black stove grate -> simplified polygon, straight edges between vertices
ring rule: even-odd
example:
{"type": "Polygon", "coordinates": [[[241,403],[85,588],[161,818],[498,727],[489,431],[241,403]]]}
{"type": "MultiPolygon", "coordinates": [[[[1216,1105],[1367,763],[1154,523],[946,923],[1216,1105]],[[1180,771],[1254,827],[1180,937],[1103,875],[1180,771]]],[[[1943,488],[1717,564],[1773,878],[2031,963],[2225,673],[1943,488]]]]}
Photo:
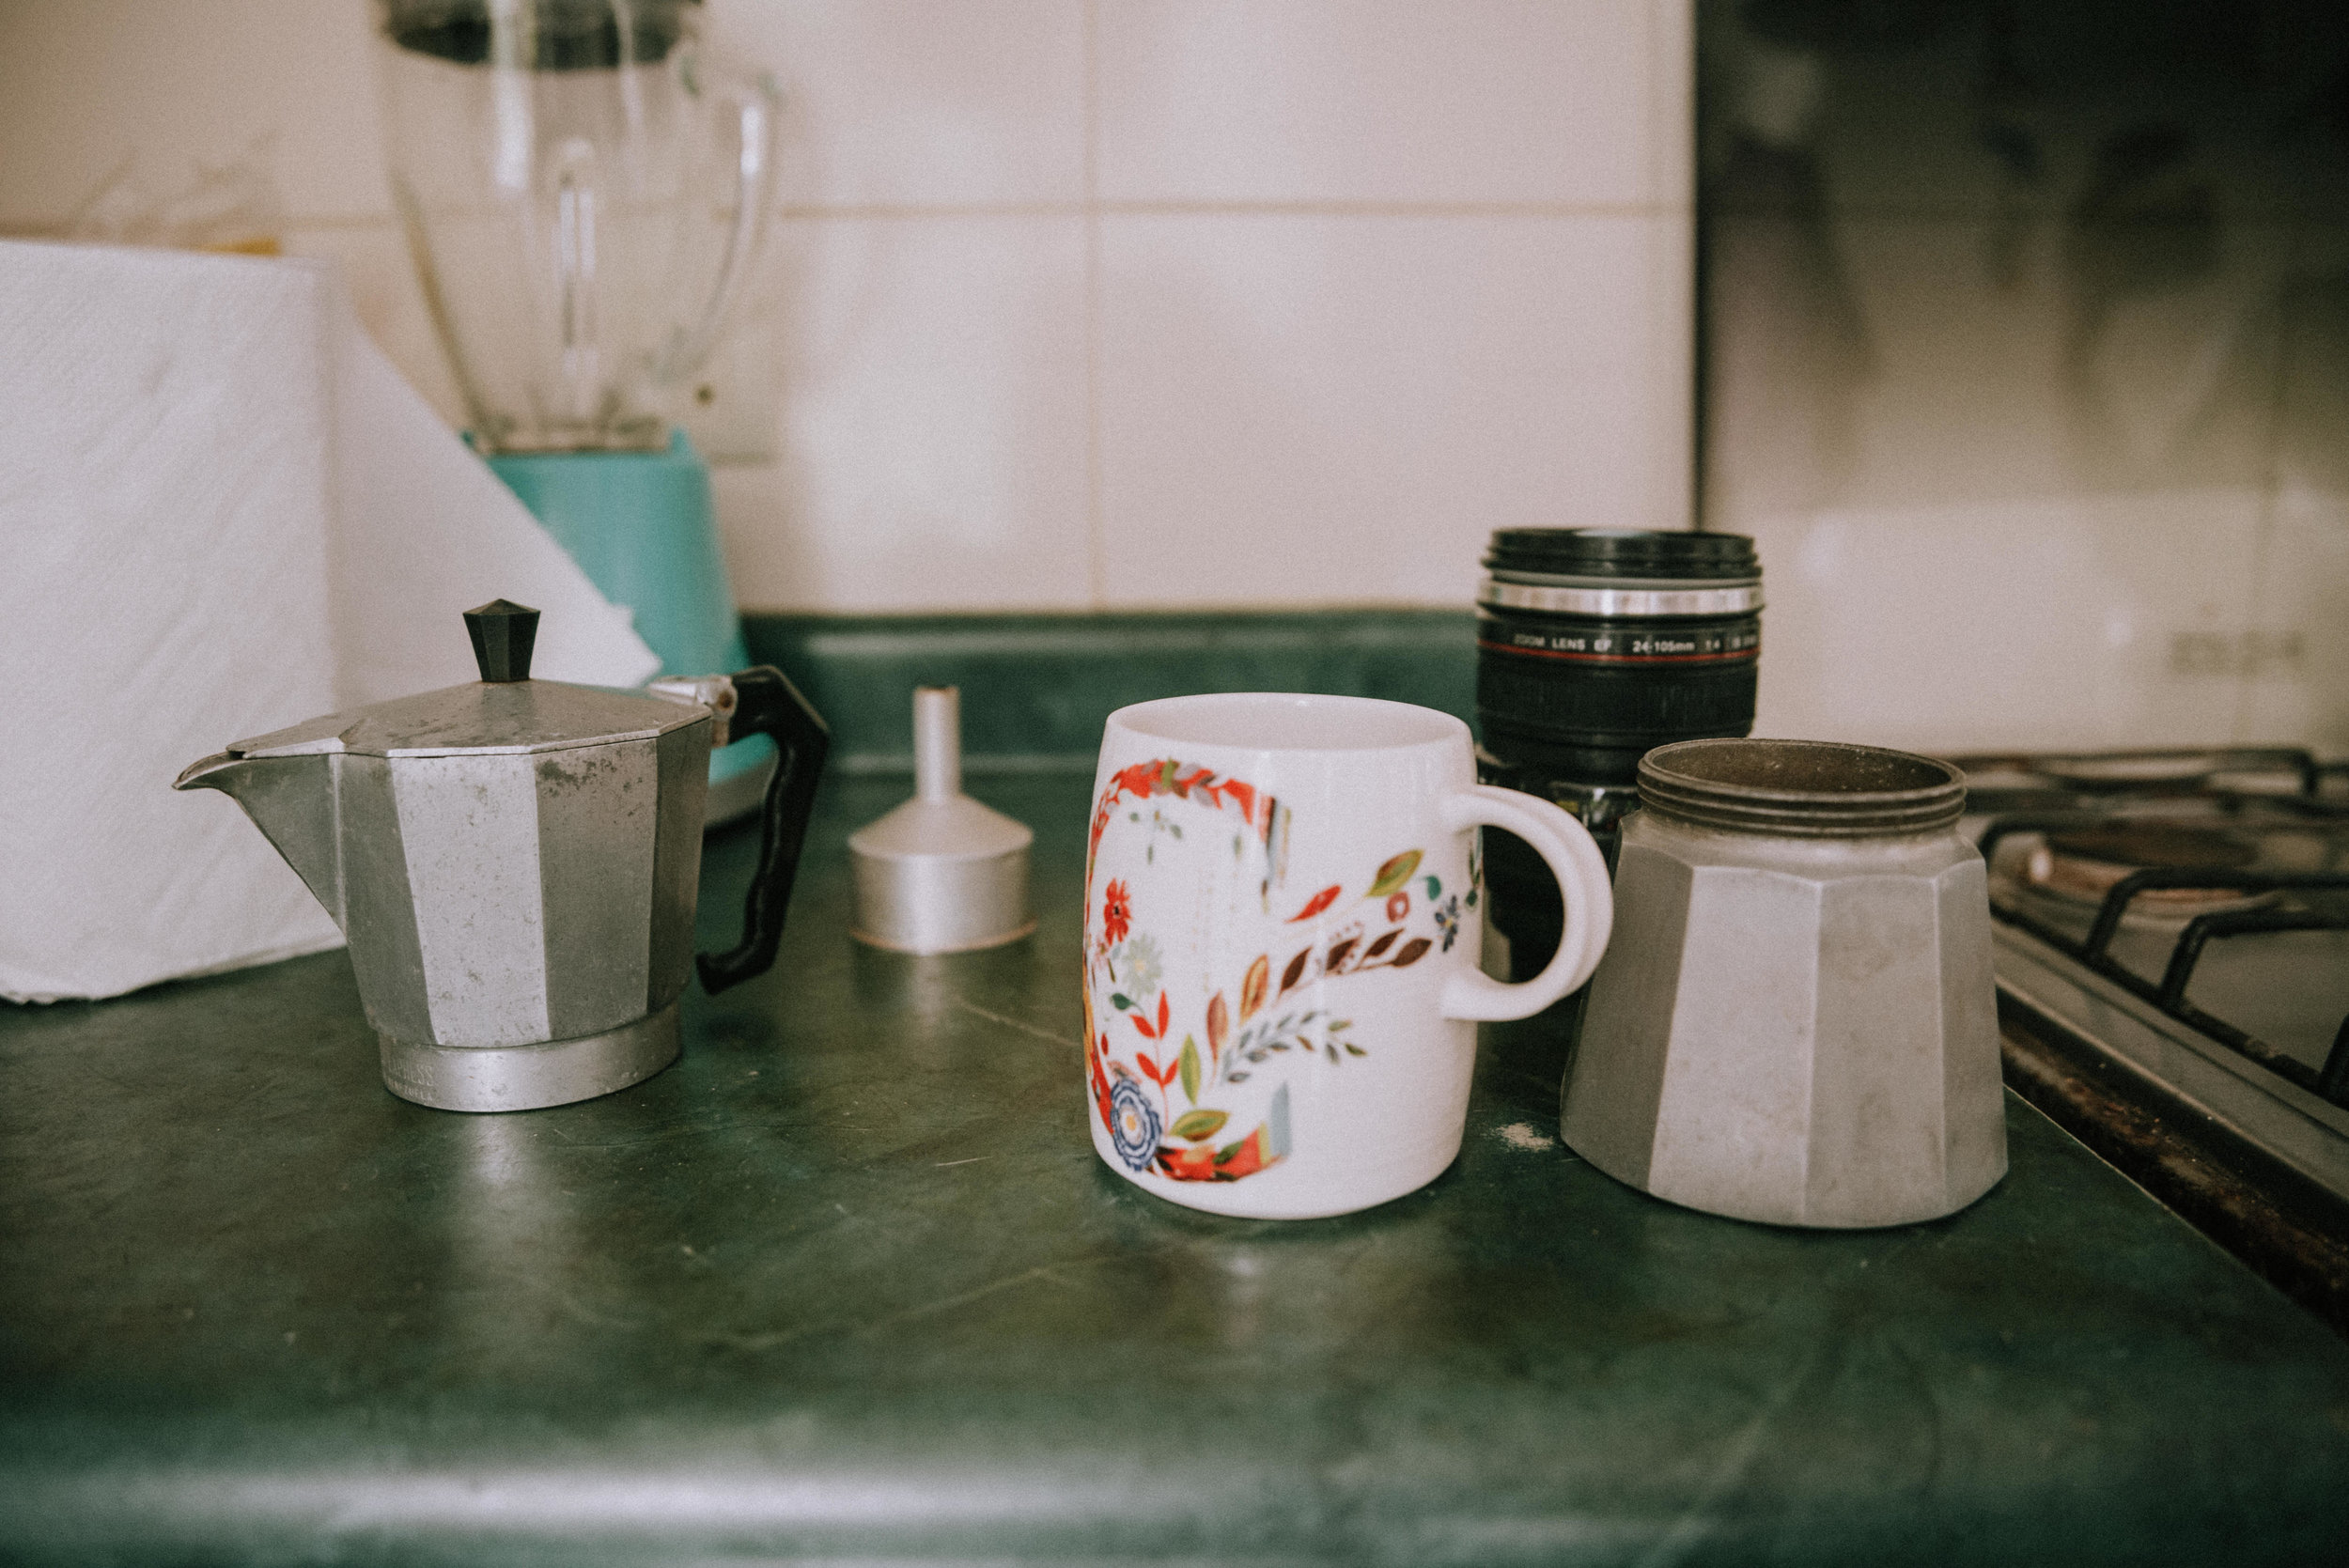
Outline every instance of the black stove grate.
{"type": "Polygon", "coordinates": [[[2023,859],[2013,843],[1993,879],[2004,1073],[2009,1087],[2257,1272],[2349,1337],[2349,1175],[2344,1174],[2340,1110],[2349,1108],[2349,1017],[2328,1032],[2331,985],[2349,947],[2337,936],[2289,936],[2349,929],[2349,766],[2290,748],[2213,748],[2126,753],[1951,757],[1969,774],[1969,806],[1986,862],[2015,834],[2044,835],[2023,859]],[[2307,943],[2313,973],[2279,961],[2273,942],[2307,943]]]}
{"type": "MultiPolygon", "coordinates": [[[[2201,867],[2139,869],[2121,878],[2105,893],[2087,937],[2076,940],[2020,909],[1993,902],[1994,916],[2020,927],[2178,1021],[2330,1103],[2349,1109],[2349,1017],[2344,1017],[2322,1068],[2314,1067],[2189,1002],[2185,996],[2194,970],[2210,940],[2240,935],[2289,931],[2349,930],[2349,906],[2334,895],[2349,895],[2349,873],[2266,871],[2201,867]],[[2187,921],[2173,945],[2160,981],[2150,981],[2112,958],[2109,948],[2134,901],[2157,890],[2279,895],[2279,906],[2206,912],[2187,921]]],[[[1987,863],[2002,840],[2018,834],[2114,830],[2140,820],[2100,811],[2020,812],[1992,818],[1977,844],[1987,863]]],[[[2349,808],[2312,794],[2328,772],[2299,753],[2307,793],[2297,796],[2205,794],[2221,810],[2252,806],[2349,822],[2349,808]]]]}

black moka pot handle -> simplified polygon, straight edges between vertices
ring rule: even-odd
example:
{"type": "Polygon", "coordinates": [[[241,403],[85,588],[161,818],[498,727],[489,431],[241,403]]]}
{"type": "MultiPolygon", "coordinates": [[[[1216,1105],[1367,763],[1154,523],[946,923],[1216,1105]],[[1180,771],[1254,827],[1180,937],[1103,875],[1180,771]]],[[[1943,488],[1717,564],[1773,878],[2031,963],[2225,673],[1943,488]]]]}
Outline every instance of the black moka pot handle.
{"type": "Polygon", "coordinates": [[[738,946],[726,954],[697,954],[696,964],[705,990],[712,995],[766,972],[775,958],[820,772],[830,746],[828,725],[778,669],[760,665],[731,675],[737,702],[728,722],[729,742],[753,734],[766,734],[775,740],[781,755],[761,807],[762,833],[757,867],[746,899],[743,938],[738,946]]]}

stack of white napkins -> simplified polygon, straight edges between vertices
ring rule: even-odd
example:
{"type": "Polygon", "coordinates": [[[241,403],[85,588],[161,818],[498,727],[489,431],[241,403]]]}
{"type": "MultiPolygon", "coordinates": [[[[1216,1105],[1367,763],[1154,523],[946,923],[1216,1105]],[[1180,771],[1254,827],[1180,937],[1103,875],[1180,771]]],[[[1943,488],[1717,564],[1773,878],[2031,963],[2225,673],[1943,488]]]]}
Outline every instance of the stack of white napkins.
{"type": "Polygon", "coordinates": [[[500,596],[543,611],[532,674],[554,679],[632,687],[659,666],[629,622],[364,336],[331,268],[307,262],[0,241],[0,996],[18,1001],[112,996],[145,985],[333,947],[340,933],[228,796],[170,788],[181,767],[241,739],[339,709],[475,678],[461,611],[500,596]]]}

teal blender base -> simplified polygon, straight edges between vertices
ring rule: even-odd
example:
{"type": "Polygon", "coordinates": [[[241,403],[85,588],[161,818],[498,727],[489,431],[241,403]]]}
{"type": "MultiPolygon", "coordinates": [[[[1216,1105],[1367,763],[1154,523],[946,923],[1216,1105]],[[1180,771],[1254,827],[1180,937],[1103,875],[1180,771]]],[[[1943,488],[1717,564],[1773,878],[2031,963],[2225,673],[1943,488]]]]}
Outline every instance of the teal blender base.
{"type": "MultiPolygon", "coordinates": [[[[680,431],[665,452],[579,452],[490,456],[488,464],[568,552],[608,599],[632,612],[635,629],[661,660],[661,675],[689,675],[732,673],[750,663],[717,538],[707,468],[680,431]]],[[[708,822],[731,821],[756,807],[775,756],[771,739],[754,736],[711,753],[708,822]]]]}

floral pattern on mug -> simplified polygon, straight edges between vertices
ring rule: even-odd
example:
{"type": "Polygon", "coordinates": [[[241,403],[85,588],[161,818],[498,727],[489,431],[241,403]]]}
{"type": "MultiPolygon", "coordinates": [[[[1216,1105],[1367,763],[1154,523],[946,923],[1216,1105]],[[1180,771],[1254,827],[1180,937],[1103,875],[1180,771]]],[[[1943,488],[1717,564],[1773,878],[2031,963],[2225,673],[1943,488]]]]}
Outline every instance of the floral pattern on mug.
{"type": "Polygon", "coordinates": [[[1113,943],[1122,941],[1129,929],[1130,913],[1128,893],[1124,883],[1112,879],[1105,894],[1103,909],[1103,927],[1107,941],[1113,943]]]}
{"type": "Polygon", "coordinates": [[[1258,896],[1268,913],[1284,867],[1289,813],[1252,785],[1170,759],[1153,759],[1115,773],[1097,806],[1088,845],[1084,1001],[1087,1081],[1095,1111],[1126,1168],[1181,1181],[1237,1181],[1277,1164],[1291,1152],[1289,1080],[1299,1071],[1333,1071],[1371,1049],[1351,1036],[1353,1020],[1287,999],[1316,983],[1416,963],[1440,943],[1447,952],[1457,936],[1459,894],[1445,902],[1439,877],[1417,875],[1424,852],[1408,849],[1384,860],[1351,893],[1343,882],[1316,890],[1279,924],[1292,926],[1365,904],[1385,919],[1383,931],[1359,918],[1307,939],[1274,968],[1275,950],[1262,953],[1188,1017],[1164,987],[1164,957],[1147,908],[1126,879],[1112,878],[1096,907],[1091,890],[1094,863],[1121,802],[1135,800],[1128,822],[1150,836],[1144,862],[1153,865],[1160,833],[1182,839],[1177,806],[1237,818],[1244,830],[1232,845],[1237,855],[1252,836],[1266,862],[1258,896]],[[1281,1075],[1260,1123],[1244,1136],[1226,1140],[1229,1093],[1267,1071],[1281,1075]],[[1414,934],[1409,927],[1415,905],[1424,909],[1435,935],[1414,934]],[[1138,805],[1159,800],[1145,818],[1138,805]]]}
{"type": "Polygon", "coordinates": [[[1108,1124],[1114,1148],[1130,1168],[1145,1169],[1157,1153],[1160,1132],[1159,1115],[1139,1085],[1128,1079],[1118,1083],[1111,1097],[1111,1111],[1108,1124]]]}

